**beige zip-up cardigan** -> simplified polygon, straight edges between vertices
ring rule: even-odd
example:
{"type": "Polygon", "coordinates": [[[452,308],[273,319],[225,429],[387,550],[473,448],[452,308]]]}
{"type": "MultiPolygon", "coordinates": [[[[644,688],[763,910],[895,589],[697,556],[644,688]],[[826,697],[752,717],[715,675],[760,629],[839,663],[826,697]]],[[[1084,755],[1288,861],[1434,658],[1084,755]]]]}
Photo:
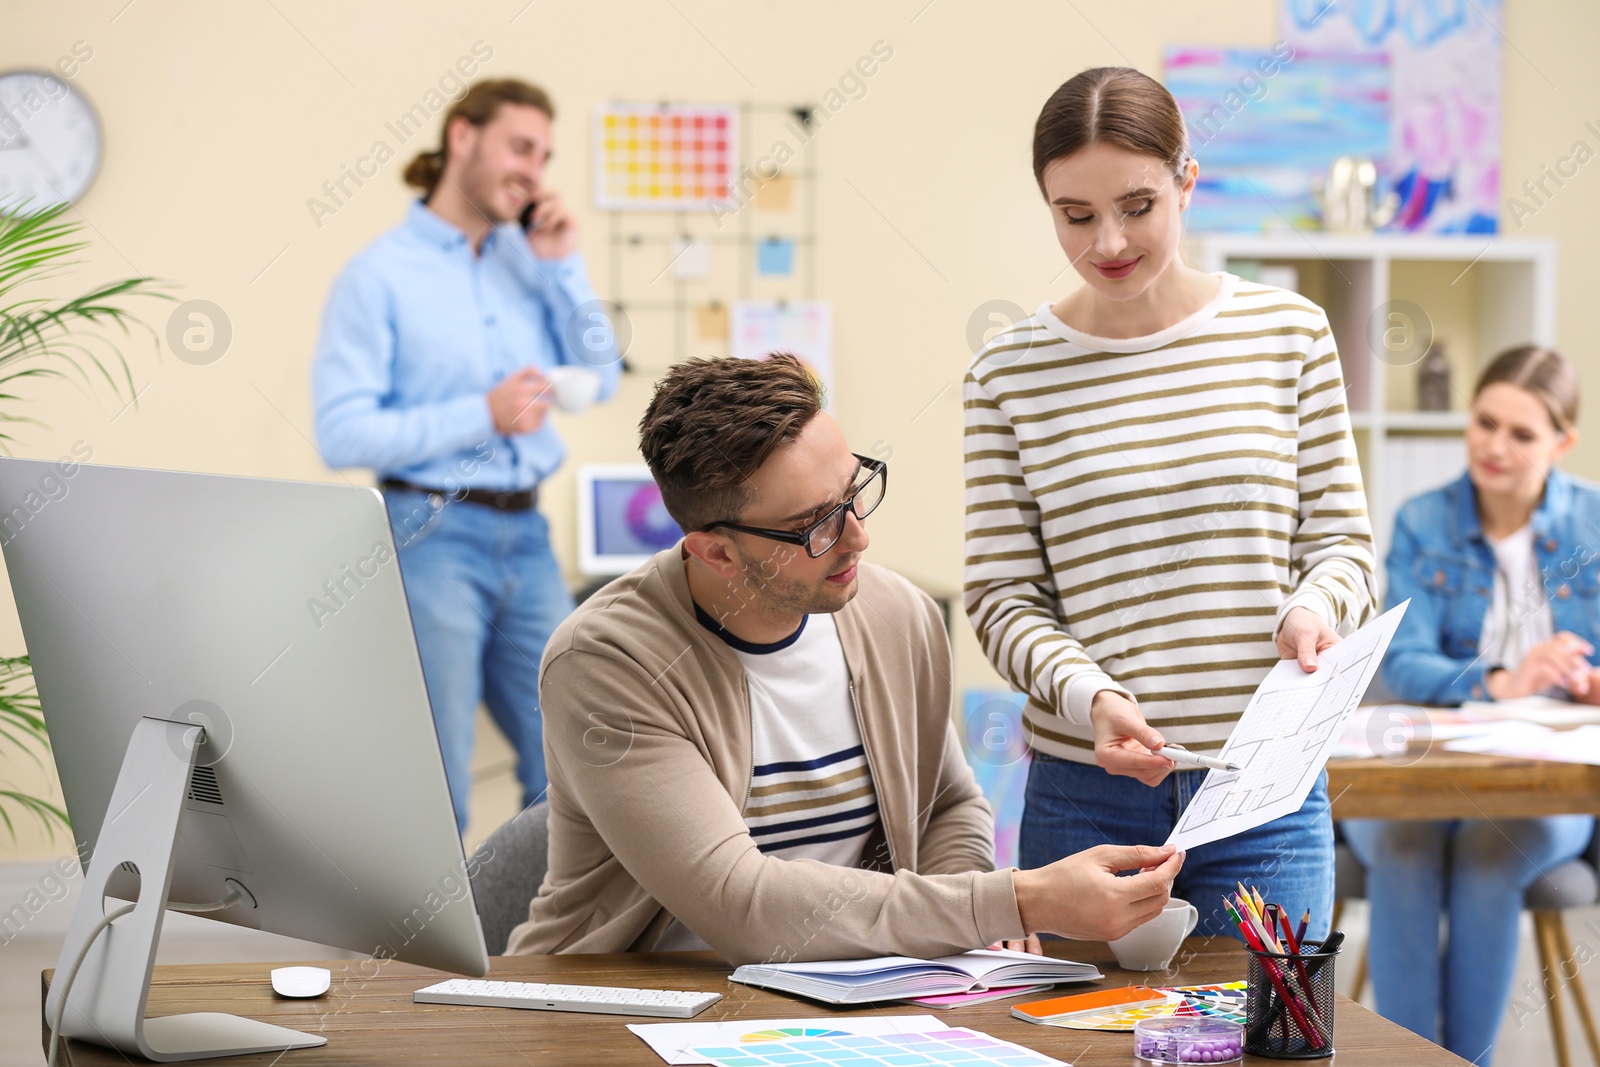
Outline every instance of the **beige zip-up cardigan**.
{"type": "Polygon", "coordinates": [[[696,621],[680,546],[664,551],[590,598],[556,629],[543,656],[540,687],[550,800],[549,870],[524,922],[512,932],[510,954],[651,950],[674,915],[732,963],[954,953],[1024,935],[1010,870],[993,871],[993,816],[964,760],[951,718],[950,651],[939,611],[931,598],[891,571],[862,563],[857,595],[836,617],[888,851],[880,871],[764,856],[741,819],[752,776],[751,716],[745,671],[733,651],[696,621]]]}

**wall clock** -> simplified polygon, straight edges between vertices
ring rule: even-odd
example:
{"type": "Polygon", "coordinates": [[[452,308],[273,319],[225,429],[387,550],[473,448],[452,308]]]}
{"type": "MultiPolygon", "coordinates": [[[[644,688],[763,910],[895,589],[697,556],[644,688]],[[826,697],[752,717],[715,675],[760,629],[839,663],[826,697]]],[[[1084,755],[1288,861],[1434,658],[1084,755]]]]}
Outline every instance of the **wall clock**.
{"type": "Polygon", "coordinates": [[[87,191],[98,171],[102,155],[103,141],[100,121],[85,96],[54,74],[30,70],[14,70],[0,73],[0,206],[31,198],[34,209],[77,200],[87,191]]]}

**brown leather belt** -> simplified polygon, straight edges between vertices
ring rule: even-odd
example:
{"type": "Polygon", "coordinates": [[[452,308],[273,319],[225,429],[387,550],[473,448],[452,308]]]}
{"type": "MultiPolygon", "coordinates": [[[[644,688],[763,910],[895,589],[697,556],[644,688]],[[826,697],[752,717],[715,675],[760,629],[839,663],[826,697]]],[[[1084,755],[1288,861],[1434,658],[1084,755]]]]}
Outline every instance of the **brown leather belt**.
{"type": "Polygon", "coordinates": [[[475,488],[465,488],[452,491],[418,486],[398,479],[386,478],[381,483],[382,489],[408,491],[439,496],[448,499],[487,506],[502,511],[525,511],[536,507],[538,497],[537,488],[517,491],[505,491],[475,488]]]}

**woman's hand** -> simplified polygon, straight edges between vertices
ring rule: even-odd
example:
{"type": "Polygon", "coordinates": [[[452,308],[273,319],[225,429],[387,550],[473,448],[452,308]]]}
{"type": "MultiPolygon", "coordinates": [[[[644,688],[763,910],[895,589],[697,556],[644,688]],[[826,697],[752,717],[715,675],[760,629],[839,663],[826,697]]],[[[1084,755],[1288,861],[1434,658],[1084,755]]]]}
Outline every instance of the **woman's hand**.
{"type": "Polygon", "coordinates": [[[1342,639],[1317,613],[1306,608],[1294,607],[1286,614],[1277,634],[1276,646],[1281,659],[1296,659],[1304,672],[1313,673],[1317,668],[1319,655],[1342,639]]]}
{"type": "Polygon", "coordinates": [[[1598,678],[1586,659],[1595,652],[1591,643],[1568,631],[1563,631],[1529,650],[1517,668],[1491,671],[1484,682],[1489,694],[1497,700],[1513,699],[1538,693],[1553,686],[1566,688],[1576,700],[1587,703],[1600,703],[1600,694],[1596,693],[1598,678]]]}
{"type": "Polygon", "coordinates": [[[1138,707],[1132,700],[1112,690],[1101,690],[1094,698],[1091,707],[1096,762],[1111,774],[1130,776],[1149,786],[1157,786],[1176,766],[1171,760],[1152,754],[1165,744],[1163,736],[1146,723],[1138,707]]]}

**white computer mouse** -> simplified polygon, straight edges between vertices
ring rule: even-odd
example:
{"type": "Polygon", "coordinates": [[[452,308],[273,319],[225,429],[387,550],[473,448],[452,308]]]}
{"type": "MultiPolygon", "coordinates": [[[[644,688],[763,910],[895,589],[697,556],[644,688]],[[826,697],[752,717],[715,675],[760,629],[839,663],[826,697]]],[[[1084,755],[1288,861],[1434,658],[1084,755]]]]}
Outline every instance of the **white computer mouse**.
{"type": "Polygon", "coordinates": [[[299,998],[321,997],[330,987],[331,972],[326,968],[311,966],[292,966],[272,969],[271,974],[271,985],[275,992],[285,997],[299,998]]]}

